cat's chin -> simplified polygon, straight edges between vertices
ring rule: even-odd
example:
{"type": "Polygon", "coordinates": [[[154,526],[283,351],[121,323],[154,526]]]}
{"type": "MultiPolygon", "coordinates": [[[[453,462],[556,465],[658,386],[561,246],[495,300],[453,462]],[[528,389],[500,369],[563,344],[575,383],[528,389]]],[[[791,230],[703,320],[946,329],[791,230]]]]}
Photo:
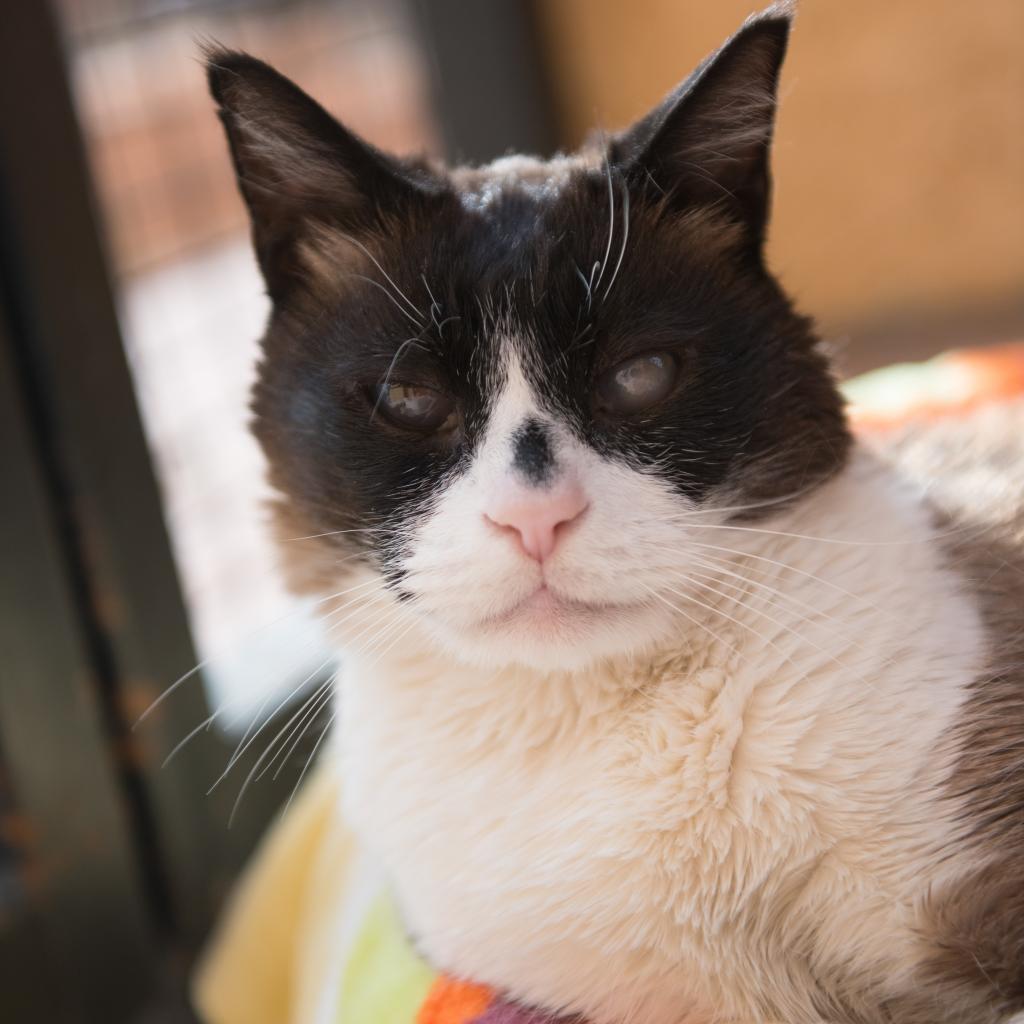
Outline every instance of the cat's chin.
{"type": "Polygon", "coordinates": [[[571,671],[583,669],[596,662],[630,655],[654,643],[664,635],[668,625],[666,616],[646,602],[616,603],[587,602],[560,596],[544,587],[508,609],[485,617],[472,624],[455,627],[446,623],[435,627],[437,636],[444,646],[461,660],[488,667],[517,664],[541,671],[571,671]]]}

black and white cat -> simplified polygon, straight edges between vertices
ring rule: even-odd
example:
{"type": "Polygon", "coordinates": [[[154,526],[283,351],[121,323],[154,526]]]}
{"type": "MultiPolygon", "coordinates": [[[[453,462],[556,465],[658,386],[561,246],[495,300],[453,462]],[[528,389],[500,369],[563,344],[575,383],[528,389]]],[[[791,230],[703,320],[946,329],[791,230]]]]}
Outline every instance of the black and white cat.
{"type": "Polygon", "coordinates": [[[644,120],[598,147],[548,161],[518,156],[457,170],[389,157],[353,136],[287,79],[244,53],[211,51],[208,64],[273,305],[254,402],[255,426],[280,497],[275,512],[287,568],[294,587],[329,598],[326,618],[347,658],[340,685],[340,753],[348,816],[386,868],[411,935],[432,964],[550,1010],[577,1011],[596,1024],[780,1020],[917,1024],[1002,1022],[1024,1007],[1024,413],[1018,407],[912,438],[885,455],[851,440],[838,392],[809,322],[795,313],[761,258],[769,201],[768,150],[790,15],[779,6],[753,18],[644,120]]]}

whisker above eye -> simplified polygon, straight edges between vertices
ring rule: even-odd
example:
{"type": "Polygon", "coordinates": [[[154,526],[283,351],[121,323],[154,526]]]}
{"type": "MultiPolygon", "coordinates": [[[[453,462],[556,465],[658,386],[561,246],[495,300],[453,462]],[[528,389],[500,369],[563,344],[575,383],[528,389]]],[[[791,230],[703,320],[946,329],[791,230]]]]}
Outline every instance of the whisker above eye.
{"type": "Polygon", "coordinates": [[[383,292],[402,314],[410,320],[417,326],[422,328],[424,325],[423,321],[417,316],[410,314],[388,289],[383,285],[369,277],[357,273],[349,272],[346,276],[361,280],[373,286],[383,292]]]}
{"type": "Polygon", "coordinates": [[[334,231],[333,233],[357,248],[370,259],[397,294],[403,300],[418,322],[422,322],[422,315],[419,310],[399,287],[365,245],[355,238],[341,231],[334,231]]]}
{"type": "Polygon", "coordinates": [[[592,301],[592,284],[583,273],[575,262],[573,266],[575,272],[583,285],[587,295],[587,309],[590,310],[592,301]]]}
{"type": "MultiPolygon", "coordinates": [[[[605,171],[607,180],[609,197],[609,227],[606,247],[604,255],[600,263],[601,269],[600,274],[594,287],[599,287],[609,260],[614,233],[615,217],[614,192],[612,174],[610,164],[610,159],[606,150],[605,157],[605,171]]],[[[593,284],[593,270],[590,277],[593,284]]]]}
{"type": "Polygon", "coordinates": [[[629,216],[630,204],[628,186],[623,182],[622,194],[623,212],[623,236],[619,256],[615,268],[602,296],[602,301],[606,300],[618,275],[623,262],[629,234],[630,220],[629,216]]]}
{"type": "Polygon", "coordinates": [[[376,415],[391,380],[391,376],[402,356],[408,348],[418,344],[422,349],[422,334],[404,340],[399,346],[391,360],[380,386],[369,418],[372,421],[376,415]]]}

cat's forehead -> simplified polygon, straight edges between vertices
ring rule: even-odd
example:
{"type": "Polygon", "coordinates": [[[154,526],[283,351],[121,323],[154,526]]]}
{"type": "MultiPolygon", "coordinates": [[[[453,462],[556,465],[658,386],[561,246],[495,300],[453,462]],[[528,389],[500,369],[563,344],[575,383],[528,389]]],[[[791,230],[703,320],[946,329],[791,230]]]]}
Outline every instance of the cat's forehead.
{"type": "Polygon", "coordinates": [[[509,155],[478,167],[457,167],[449,173],[464,208],[474,213],[485,213],[493,209],[504,199],[514,196],[522,196],[538,201],[552,201],[562,193],[579,173],[597,165],[596,154],[577,153],[570,155],[561,155],[548,160],[526,155],[509,155]]]}

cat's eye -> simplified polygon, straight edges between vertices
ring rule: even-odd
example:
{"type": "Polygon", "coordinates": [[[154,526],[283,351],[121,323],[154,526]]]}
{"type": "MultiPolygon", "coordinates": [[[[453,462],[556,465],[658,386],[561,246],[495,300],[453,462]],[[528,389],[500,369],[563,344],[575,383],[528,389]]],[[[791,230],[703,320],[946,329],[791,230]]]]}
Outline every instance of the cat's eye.
{"type": "Polygon", "coordinates": [[[679,363],[674,355],[664,352],[654,352],[634,357],[617,364],[602,374],[596,383],[595,394],[598,405],[605,411],[613,414],[626,416],[640,413],[662,401],[673,391],[679,375],[679,363]]]}
{"type": "Polygon", "coordinates": [[[379,385],[374,396],[375,410],[400,427],[424,433],[438,433],[452,431],[458,423],[454,399],[442,392],[425,386],[397,384],[379,385]]]}

